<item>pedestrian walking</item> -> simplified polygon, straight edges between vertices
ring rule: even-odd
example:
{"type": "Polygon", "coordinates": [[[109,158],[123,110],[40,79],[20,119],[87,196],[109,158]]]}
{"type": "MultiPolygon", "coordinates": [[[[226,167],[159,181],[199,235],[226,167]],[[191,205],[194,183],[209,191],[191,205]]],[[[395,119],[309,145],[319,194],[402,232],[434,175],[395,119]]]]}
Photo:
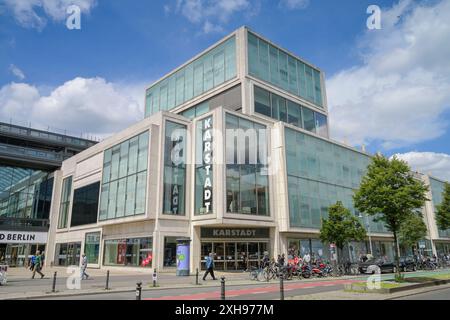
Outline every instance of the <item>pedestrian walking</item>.
{"type": "Polygon", "coordinates": [[[87,258],[85,254],[82,254],[81,265],[81,278],[82,280],[86,280],[90,277],[89,276],[86,272],[86,270],[88,262],[87,258]]]}
{"type": "Polygon", "coordinates": [[[33,254],[30,259],[30,268],[29,266],[30,271],[33,271],[35,263],[36,256],[33,254]]]}
{"type": "Polygon", "coordinates": [[[214,266],[213,253],[209,253],[208,257],[206,259],[206,266],[207,270],[206,270],[204,275],[203,277],[203,281],[206,281],[206,276],[210,273],[214,281],[215,280],[216,280],[214,273],[214,266]]]}
{"type": "Polygon", "coordinates": [[[41,275],[41,279],[44,278],[44,274],[41,272],[42,266],[42,259],[41,255],[39,251],[36,252],[36,253],[34,266],[32,275],[32,279],[34,279],[36,272],[40,274],[41,275]]]}

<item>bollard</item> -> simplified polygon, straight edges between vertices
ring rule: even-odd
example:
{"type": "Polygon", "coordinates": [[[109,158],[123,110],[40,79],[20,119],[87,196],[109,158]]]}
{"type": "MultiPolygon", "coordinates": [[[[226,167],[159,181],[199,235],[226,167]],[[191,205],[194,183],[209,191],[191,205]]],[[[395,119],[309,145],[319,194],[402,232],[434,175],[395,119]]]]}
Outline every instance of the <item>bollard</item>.
{"type": "Polygon", "coordinates": [[[142,282],[138,282],[137,284],[136,282],[136,300],[141,300],[142,284],[142,282]]]}
{"type": "Polygon", "coordinates": [[[157,279],[156,267],[155,269],[154,267],[153,278],[152,276],[153,282],[153,287],[156,287],[157,279]]]}
{"type": "Polygon", "coordinates": [[[55,271],[54,273],[52,287],[52,292],[56,292],[56,282],[57,272],[55,271]]]}
{"type": "Polygon", "coordinates": [[[109,278],[110,272],[111,271],[107,270],[106,281],[105,290],[109,290],[109,278]]]}
{"type": "Polygon", "coordinates": [[[222,276],[221,279],[221,300],[225,300],[225,277],[222,276]]]}
{"type": "Polygon", "coordinates": [[[284,275],[280,274],[280,300],[284,300],[284,287],[283,276],[284,275]]]}
{"type": "Polygon", "coordinates": [[[199,281],[198,276],[199,278],[199,271],[197,267],[196,269],[196,285],[199,285],[199,281]]]}

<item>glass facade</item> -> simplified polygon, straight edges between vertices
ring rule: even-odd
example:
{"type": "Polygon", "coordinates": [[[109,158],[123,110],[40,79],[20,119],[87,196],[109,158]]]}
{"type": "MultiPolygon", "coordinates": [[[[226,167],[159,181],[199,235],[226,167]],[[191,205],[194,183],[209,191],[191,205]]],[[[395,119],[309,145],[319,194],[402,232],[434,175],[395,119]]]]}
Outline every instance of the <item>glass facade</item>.
{"type": "Polygon", "coordinates": [[[107,220],[142,214],[145,213],[147,178],[149,132],[147,131],[104,151],[104,159],[100,203],[99,220],[107,220]]]}
{"type": "Polygon", "coordinates": [[[284,122],[317,134],[323,137],[328,137],[327,122],[327,117],[320,113],[314,111],[308,108],[256,86],[254,87],[255,112],[284,122]]]}
{"type": "MultiPolygon", "coordinates": [[[[289,210],[290,226],[296,227],[321,228],[321,218],[328,218],[328,207],[339,200],[355,215],[360,216],[354,207],[352,198],[354,189],[358,188],[361,180],[370,161],[370,157],[329,142],[297,131],[289,128],[285,128],[285,140],[288,183],[289,210]]],[[[371,218],[370,224],[371,232],[386,232],[385,228],[381,222],[375,223],[371,218]]]]}
{"type": "Polygon", "coordinates": [[[41,171],[8,166],[0,165],[0,219],[48,219],[49,215],[53,186],[53,178],[49,178],[50,173],[41,171]]]}
{"type": "Polygon", "coordinates": [[[164,237],[164,267],[175,267],[177,266],[176,255],[177,244],[176,237],[164,237]]]}
{"type": "Polygon", "coordinates": [[[55,259],[54,264],[58,266],[68,266],[73,265],[78,266],[80,262],[81,248],[81,242],[75,242],[71,243],[57,243],[55,251],[55,259]]]}
{"type": "Polygon", "coordinates": [[[170,110],[220,85],[236,76],[236,41],[234,36],[229,39],[190,63],[173,74],[169,76],[147,89],[146,94],[145,116],[147,117],[162,110],[170,110]]]}
{"type": "Polygon", "coordinates": [[[86,233],[85,237],[85,241],[84,252],[86,256],[89,265],[90,264],[98,264],[99,260],[100,244],[100,232],[96,232],[92,233],[86,233]]]}
{"type": "Polygon", "coordinates": [[[196,158],[195,181],[195,215],[212,214],[213,196],[213,136],[212,138],[213,121],[213,117],[208,117],[197,122],[196,127],[196,158]]]}
{"type": "Polygon", "coordinates": [[[70,202],[71,198],[72,186],[72,176],[69,176],[63,180],[60,207],[59,215],[58,226],[59,229],[67,227],[68,221],[70,202]]]}
{"type": "Polygon", "coordinates": [[[145,267],[150,268],[152,265],[152,237],[146,238],[135,238],[111,240],[105,240],[104,245],[104,259],[103,264],[107,266],[118,266],[141,267],[145,267]]]}
{"type": "Polygon", "coordinates": [[[74,190],[73,202],[71,220],[71,227],[76,226],[97,223],[98,206],[99,196],[100,182],[97,182],[81,188],[79,188],[74,190]]]}
{"type": "Polygon", "coordinates": [[[289,92],[299,97],[307,100],[315,104],[320,107],[323,107],[322,89],[321,76],[320,71],[306,64],[300,60],[270,44],[252,33],[248,31],[248,51],[249,75],[253,76],[289,92]]]}
{"type": "Polygon", "coordinates": [[[178,215],[185,215],[185,198],[186,158],[186,134],[187,126],[170,121],[166,121],[165,135],[164,168],[164,191],[163,214],[178,215]]]}
{"type": "Polygon", "coordinates": [[[227,212],[254,215],[269,216],[269,190],[267,170],[267,134],[265,126],[227,113],[226,119],[226,198],[227,212]]]}
{"type": "MultiPolygon", "coordinates": [[[[436,206],[440,205],[442,203],[443,199],[443,194],[445,186],[445,183],[441,181],[434,179],[431,177],[429,178],[430,182],[430,187],[432,195],[432,200],[435,210],[436,206]]],[[[440,238],[441,237],[450,238],[450,229],[444,230],[442,230],[438,228],[438,233],[440,238]]]]}

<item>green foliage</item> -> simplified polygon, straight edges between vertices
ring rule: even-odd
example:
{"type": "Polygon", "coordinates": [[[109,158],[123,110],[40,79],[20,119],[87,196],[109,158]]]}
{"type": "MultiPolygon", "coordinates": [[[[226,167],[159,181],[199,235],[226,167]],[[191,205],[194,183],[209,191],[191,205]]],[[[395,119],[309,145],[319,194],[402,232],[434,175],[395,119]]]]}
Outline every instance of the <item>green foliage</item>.
{"type": "Polygon", "coordinates": [[[442,196],[443,199],[441,204],[437,206],[435,215],[436,217],[436,223],[440,230],[446,230],[450,228],[450,183],[445,183],[444,191],[443,192],[442,196]]]}
{"type": "Polygon", "coordinates": [[[405,279],[404,274],[400,274],[399,273],[395,274],[394,278],[395,282],[399,283],[404,282],[405,282],[405,279]]]}
{"type": "Polygon", "coordinates": [[[338,248],[342,249],[345,244],[350,241],[361,241],[365,239],[366,235],[366,231],[360,222],[348,209],[343,206],[342,202],[338,201],[337,203],[329,207],[328,219],[322,219],[322,224],[320,232],[320,238],[322,242],[335,243],[338,248]]]}
{"type": "Polygon", "coordinates": [[[417,242],[425,237],[427,233],[427,228],[423,220],[422,215],[411,215],[401,224],[399,232],[399,240],[401,244],[408,246],[414,246],[417,242]]]}
{"type": "Polygon", "coordinates": [[[425,195],[429,188],[421,181],[415,178],[411,172],[409,167],[404,161],[400,160],[395,157],[390,160],[380,155],[376,155],[369,166],[366,176],[362,180],[359,190],[356,191],[353,198],[355,206],[359,211],[364,212],[375,217],[375,221],[383,221],[387,229],[392,232],[398,232],[402,222],[408,218],[417,208],[421,208],[427,199],[425,195]]]}
{"type": "MultiPolygon", "coordinates": [[[[428,187],[420,180],[415,178],[406,162],[398,159],[394,156],[391,160],[379,154],[373,157],[368,169],[367,173],[363,178],[359,188],[353,196],[355,207],[360,211],[375,217],[374,221],[382,221],[388,230],[393,233],[396,248],[398,248],[398,233],[402,224],[415,214],[416,210],[424,206],[426,199],[426,194],[428,187]]],[[[399,254],[397,249],[395,257],[398,273],[399,271],[399,254]]]]}

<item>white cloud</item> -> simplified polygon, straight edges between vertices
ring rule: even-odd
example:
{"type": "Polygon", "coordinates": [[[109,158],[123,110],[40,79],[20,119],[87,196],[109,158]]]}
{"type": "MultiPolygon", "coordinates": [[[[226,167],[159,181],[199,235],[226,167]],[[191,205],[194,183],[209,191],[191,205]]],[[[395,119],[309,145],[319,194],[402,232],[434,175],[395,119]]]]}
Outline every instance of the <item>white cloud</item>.
{"type": "Polygon", "coordinates": [[[382,11],[382,29],[367,31],[359,45],[364,64],[338,72],[327,81],[327,92],[329,100],[331,136],[339,140],[349,140],[351,144],[369,144],[375,141],[380,142],[385,149],[408,145],[433,139],[445,133],[449,122],[442,116],[445,111],[450,109],[450,44],[450,1],[443,0],[431,6],[422,5],[406,0],[387,10],[382,11]]]}
{"type": "Polygon", "coordinates": [[[409,152],[402,154],[395,154],[398,158],[408,162],[412,169],[419,172],[429,174],[437,178],[445,180],[450,181],[450,155],[444,153],[424,152],[409,152]]]}
{"type": "Polygon", "coordinates": [[[309,6],[309,0],[282,0],[279,2],[280,6],[281,6],[291,10],[300,9],[304,9],[309,6]]]}
{"type": "Polygon", "coordinates": [[[26,79],[25,78],[25,73],[24,75],[23,71],[13,64],[11,64],[9,68],[10,72],[16,77],[20,80],[26,79]]]}
{"type": "Polygon", "coordinates": [[[89,13],[94,6],[96,6],[96,0],[1,0],[11,12],[16,20],[21,26],[41,30],[45,27],[47,20],[44,16],[38,14],[36,10],[42,10],[46,16],[55,21],[62,21],[67,17],[66,10],[70,5],[75,5],[79,6],[82,13],[89,13]]]}
{"type": "Polygon", "coordinates": [[[63,129],[75,134],[86,133],[100,137],[104,137],[117,132],[143,119],[144,90],[145,84],[125,85],[108,82],[102,78],[83,78],[77,77],[50,91],[47,95],[43,95],[37,87],[24,83],[11,83],[2,87],[0,91],[0,118],[9,121],[8,119],[31,122],[33,127],[47,127],[63,129]]]}
{"type": "Polygon", "coordinates": [[[201,25],[203,33],[224,32],[224,25],[228,23],[232,16],[238,13],[243,13],[248,15],[252,15],[259,10],[259,0],[177,0],[175,6],[174,12],[182,15],[192,23],[197,25],[201,25]],[[215,23],[210,22],[215,20],[215,23]]]}

